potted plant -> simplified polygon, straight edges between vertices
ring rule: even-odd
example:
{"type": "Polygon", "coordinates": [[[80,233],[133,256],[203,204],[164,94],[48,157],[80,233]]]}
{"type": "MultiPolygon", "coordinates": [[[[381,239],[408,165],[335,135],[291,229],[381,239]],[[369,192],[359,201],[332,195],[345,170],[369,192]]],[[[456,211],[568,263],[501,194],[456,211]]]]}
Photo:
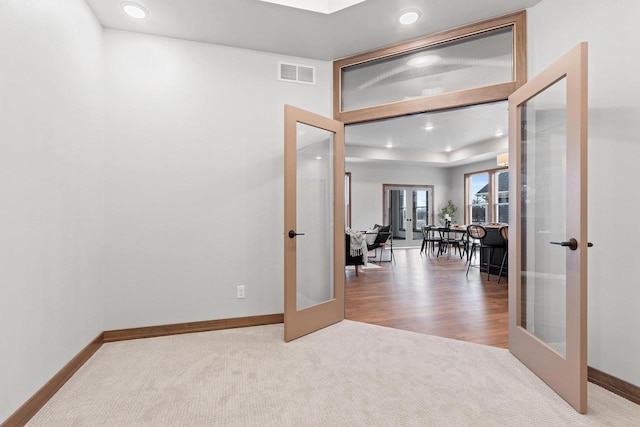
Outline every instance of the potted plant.
{"type": "Polygon", "coordinates": [[[450,200],[448,200],[447,205],[443,207],[438,215],[441,224],[445,226],[449,223],[455,223],[455,219],[457,208],[455,204],[450,200]]]}

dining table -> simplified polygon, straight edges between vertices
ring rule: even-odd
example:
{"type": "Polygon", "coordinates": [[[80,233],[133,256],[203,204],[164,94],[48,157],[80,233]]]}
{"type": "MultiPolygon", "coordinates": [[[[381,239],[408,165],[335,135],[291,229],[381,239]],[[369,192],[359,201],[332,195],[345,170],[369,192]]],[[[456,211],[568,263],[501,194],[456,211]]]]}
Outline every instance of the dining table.
{"type": "Polygon", "coordinates": [[[432,228],[433,231],[437,231],[440,235],[441,241],[438,251],[438,256],[446,252],[448,258],[450,258],[451,252],[449,247],[455,244],[457,246],[461,259],[463,256],[462,248],[466,251],[466,247],[464,239],[467,232],[467,228],[466,225],[456,224],[452,224],[448,227],[445,226],[432,228]]]}

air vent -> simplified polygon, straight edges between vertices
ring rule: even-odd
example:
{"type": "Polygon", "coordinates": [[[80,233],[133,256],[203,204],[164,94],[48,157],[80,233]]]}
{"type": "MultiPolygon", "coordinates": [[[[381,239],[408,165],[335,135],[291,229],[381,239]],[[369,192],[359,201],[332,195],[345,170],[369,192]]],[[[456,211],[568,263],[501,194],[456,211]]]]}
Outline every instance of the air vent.
{"type": "Polygon", "coordinates": [[[283,81],[315,85],[315,67],[297,64],[279,62],[279,80],[283,81]]]}

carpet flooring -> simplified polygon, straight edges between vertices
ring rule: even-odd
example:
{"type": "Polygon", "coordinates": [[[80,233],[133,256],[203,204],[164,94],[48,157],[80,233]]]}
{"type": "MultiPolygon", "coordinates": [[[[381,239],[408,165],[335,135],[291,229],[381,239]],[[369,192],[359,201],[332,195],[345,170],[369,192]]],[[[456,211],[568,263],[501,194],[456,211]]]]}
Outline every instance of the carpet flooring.
{"type": "Polygon", "coordinates": [[[114,426],[374,426],[640,426],[640,407],[597,386],[589,383],[589,413],[581,416],[516,360],[507,350],[350,321],[344,321],[289,343],[283,342],[283,324],[119,342],[105,344],[65,385],[27,425],[31,427],[114,426]]]}

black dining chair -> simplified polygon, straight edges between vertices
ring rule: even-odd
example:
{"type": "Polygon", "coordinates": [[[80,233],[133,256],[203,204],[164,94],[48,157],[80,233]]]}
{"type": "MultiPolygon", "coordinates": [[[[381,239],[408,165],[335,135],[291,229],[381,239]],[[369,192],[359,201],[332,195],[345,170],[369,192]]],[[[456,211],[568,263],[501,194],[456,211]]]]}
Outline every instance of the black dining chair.
{"type": "Polygon", "coordinates": [[[459,237],[457,236],[459,233],[449,227],[438,228],[440,235],[440,245],[438,253],[438,256],[446,251],[449,251],[448,254],[450,256],[451,250],[455,248],[458,252],[462,260],[463,254],[464,242],[463,238],[464,234],[459,237]]]}
{"type": "MultiPolygon", "coordinates": [[[[487,229],[483,226],[475,224],[467,226],[467,234],[469,239],[470,253],[468,254],[469,262],[467,270],[467,275],[471,265],[472,257],[475,256],[475,250],[479,249],[481,254],[480,258],[482,261],[482,251],[484,250],[488,252],[488,256],[486,260],[487,276],[487,280],[490,280],[491,268],[492,266],[497,268],[497,265],[491,264],[495,249],[500,249],[505,248],[505,242],[500,233],[497,240],[494,238],[487,242],[487,229]]],[[[498,282],[500,279],[504,264],[505,256],[503,256],[502,263],[500,270],[498,282]]],[[[481,262],[479,262],[477,267],[481,267],[481,262]]]]}
{"type": "Polygon", "coordinates": [[[423,239],[422,245],[420,253],[421,255],[425,249],[428,256],[430,252],[433,253],[435,252],[435,244],[438,243],[439,247],[442,241],[440,236],[436,234],[436,227],[432,225],[422,227],[423,239]]]}
{"type": "Polygon", "coordinates": [[[508,253],[508,247],[509,229],[508,225],[504,226],[499,229],[499,233],[504,242],[503,247],[503,251],[504,251],[501,264],[499,273],[498,282],[499,283],[502,276],[503,270],[508,253]]]}

